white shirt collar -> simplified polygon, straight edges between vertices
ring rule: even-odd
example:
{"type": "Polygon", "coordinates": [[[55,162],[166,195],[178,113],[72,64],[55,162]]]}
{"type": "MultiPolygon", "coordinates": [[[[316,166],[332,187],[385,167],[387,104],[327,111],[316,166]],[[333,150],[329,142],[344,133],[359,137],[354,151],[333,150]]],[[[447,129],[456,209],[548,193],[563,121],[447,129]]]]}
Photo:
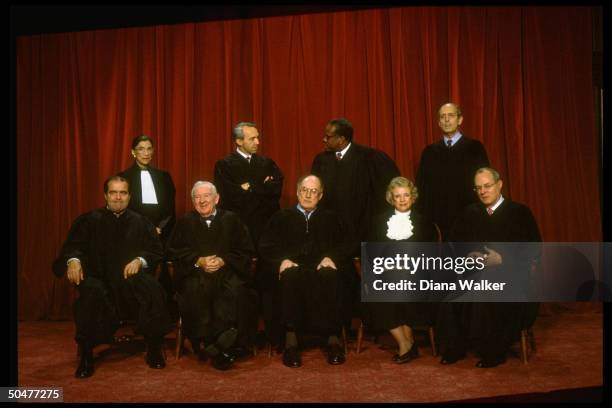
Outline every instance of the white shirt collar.
{"type": "Polygon", "coordinates": [[[252,155],[248,155],[243,152],[238,148],[236,150],[238,154],[239,154],[243,157],[248,160],[252,155]]]}
{"type": "MultiPolygon", "coordinates": [[[[306,216],[306,211],[298,202],[297,207],[297,209],[301,212],[306,216]]],[[[314,210],[309,211],[308,215],[308,219],[316,210],[316,207],[314,210]]]]}
{"type": "Polygon", "coordinates": [[[405,215],[410,216],[411,210],[410,208],[407,212],[401,212],[396,209],[394,209],[394,214],[397,215],[405,215]]]}
{"type": "Polygon", "coordinates": [[[492,206],[486,208],[490,208],[493,212],[495,212],[497,208],[501,205],[504,200],[503,196],[500,195],[500,197],[497,201],[493,206],[492,206]]]}
{"type": "MultiPolygon", "coordinates": [[[[456,131],[450,139],[451,141],[451,146],[454,146],[459,140],[462,136],[462,134],[458,131],[456,131]]],[[[442,137],[443,138],[444,143],[446,146],[449,139],[446,135],[442,137]]]]}
{"type": "Polygon", "coordinates": [[[348,150],[351,146],[352,143],[349,143],[344,149],[339,152],[340,154],[341,152],[341,159],[344,158],[345,155],[348,150]]]}

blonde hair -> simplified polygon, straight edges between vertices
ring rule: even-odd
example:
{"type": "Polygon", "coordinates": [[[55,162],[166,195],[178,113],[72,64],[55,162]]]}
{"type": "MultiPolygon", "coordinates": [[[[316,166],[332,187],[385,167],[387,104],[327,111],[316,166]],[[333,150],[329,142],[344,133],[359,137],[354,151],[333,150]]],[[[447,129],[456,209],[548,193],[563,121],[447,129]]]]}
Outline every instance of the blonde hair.
{"type": "Polygon", "coordinates": [[[411,181],[404,177],[396,177],[391,180],[387,188],[386,195],[386,200],[389,204],[393,205],[393,197],[392,190],[398,187],[403,187],[409,189],[410,194],[415,202],[418,197],[418,190],[415,184],[411,181]]]}

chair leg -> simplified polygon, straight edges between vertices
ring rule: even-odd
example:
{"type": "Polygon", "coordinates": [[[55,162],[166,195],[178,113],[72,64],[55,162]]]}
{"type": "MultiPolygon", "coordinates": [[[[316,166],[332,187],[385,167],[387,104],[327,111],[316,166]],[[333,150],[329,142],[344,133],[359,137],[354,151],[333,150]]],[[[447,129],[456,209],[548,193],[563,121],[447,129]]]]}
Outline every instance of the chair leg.
{"type": "Polygon", "coordinates": [[[529,345],[533,353],[534,352],[536,351],[536,347],[535,338],[533,334],[533,330],[531,328],[527,330],[528,339],[529,341],[529,345]]]}
{"type": "Polygon", "coordinates": [[[521,348],[522,360],[523,364],[527,364],[528,360],[528,347],[527,340],[528,334],[526,329],[522,329],[524,330],[521,330],[521,348]]]}
{"type": "Polygon", "coordinates": [[[429,337],[430,342],[432,350],[432,354],[433,356],[437,356],[438,355],[437,351],[437,347],[435,339],[435,333],[434,328],[430,326],[428,329],[429,337]]]}
{"type": "Polygon", "coordinates": [[[177,323],[176,333],[176,337],[175,356],[176,360],[180,359],[182,352],[184,341],[184,339],[182,333],[182,320],[179,316],[179,319],[177,323]]]}
{"type": "Polygon", "coordinates": [[[344,349],[345,356],[348,352],[348,343],[347,339],[346,328],[344,327],[342,327],[342,338],[344,349]]]}
{"type": "Polygon", "coordinates": [[[361,350],[363,338],[364,326],[363,321],[360,321],[360,324],[358,330],[357,337],[356,354],[359,354],[361,350]]]}

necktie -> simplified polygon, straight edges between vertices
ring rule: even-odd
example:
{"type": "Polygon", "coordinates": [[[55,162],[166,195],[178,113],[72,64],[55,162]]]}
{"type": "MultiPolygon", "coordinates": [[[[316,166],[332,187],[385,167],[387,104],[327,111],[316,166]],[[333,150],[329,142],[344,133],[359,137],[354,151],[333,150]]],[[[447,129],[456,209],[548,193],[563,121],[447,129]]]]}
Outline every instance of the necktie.
{"type": "Polygon", "coordinates": [[[207,217],[203,217],[203,219],[206,223],[206,224],[209,229],[214,218],[213,216],[209,216],[207,217]]]}
{"type": "Polygon", "coordinates": [[[336,152],[336,158],[337,160],[341,160],[342,158],[342,153],[340,152],[336,152]]]}
{"type": "Polygon", "coordinates": [[[487,212],[490,217],[493,213],[494,212],[492,208],[487,208],[487,212]]]}
{"type": "Polygon", "coordinates": [[[447,147],[450,148],[452,147],[452,140],[450,139],[448,140],[447,141],[447,147]]]}
{"type": "Polygon", "coordinates": [[[306,210],[305,209],[304,214],[306,221],[306,233],[310,232],[309,231],[309,216],[311,212],[311,211],[306,210]]]}

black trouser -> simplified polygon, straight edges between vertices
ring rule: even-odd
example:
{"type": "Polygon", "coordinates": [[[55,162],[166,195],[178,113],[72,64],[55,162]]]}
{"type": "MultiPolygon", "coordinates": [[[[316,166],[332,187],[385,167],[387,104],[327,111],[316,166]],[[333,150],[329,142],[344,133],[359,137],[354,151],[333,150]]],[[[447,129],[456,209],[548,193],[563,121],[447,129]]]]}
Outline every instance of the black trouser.
{"type": "Polygon", "coordinates": [[[244,283],[232,273],[224,268],[212,274],[199,270],[195,273],[182,278],[177,287],[177,296],[179,311],[182,317],[183,331],[187,338],[205,338],[205,342],[210,342],[220,333],[231,327],[235,327],[238,319],[238,300],[244,291],[244,283]]]}
{"type": "Polygon", "coordinates": [[[91,346],[103,343],[109,343],[113,341],[113,335],[119,325],[119,319],[127,316],[135,320],[137,325],[136,331],[149,339],[162,337],[172,329],[172,322],[166,306],[164,290],[152,275],[141,272],[125,280],[116,280],[118,287],[111,289],[103,280],[93,277],[87,277],[78,285],[79,297],[74,304],[74,316],[76,327],[75,341],[84,342],[91,346]],[[119,311],[116,305],[122,305],[119,311]]]}
{"type": "Polygon", "coordinates": [[[281,322],[287,330],[302,328],[304,320],[309,329],[329,335],[339,335],[341,331],[341,317],[343,293],[340,272],[332,268],[323,268],[319,270],[307,267],[293,267],[285,270],[281,275],[280,283],[281,313],[281,322]]]}

